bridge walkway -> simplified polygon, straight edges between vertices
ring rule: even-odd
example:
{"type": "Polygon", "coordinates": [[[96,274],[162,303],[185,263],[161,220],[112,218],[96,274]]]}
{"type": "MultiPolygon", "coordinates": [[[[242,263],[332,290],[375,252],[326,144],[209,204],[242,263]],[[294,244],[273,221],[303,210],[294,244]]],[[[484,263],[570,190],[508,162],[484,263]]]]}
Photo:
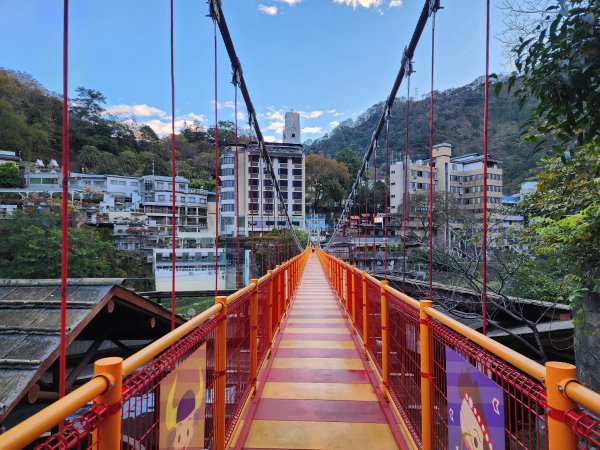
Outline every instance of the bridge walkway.
{"type": "Polygon", "coordinates": [[[360,341],[356,338],[316,255],[311,253],[298,289],[274,343],[271,357],[260,375],[256,394],[249,407],[238,434],[232,441],[232,448],[242,449],[387,449],[408,448],[386,403],[369,364],[365,359],[360,341]]]}

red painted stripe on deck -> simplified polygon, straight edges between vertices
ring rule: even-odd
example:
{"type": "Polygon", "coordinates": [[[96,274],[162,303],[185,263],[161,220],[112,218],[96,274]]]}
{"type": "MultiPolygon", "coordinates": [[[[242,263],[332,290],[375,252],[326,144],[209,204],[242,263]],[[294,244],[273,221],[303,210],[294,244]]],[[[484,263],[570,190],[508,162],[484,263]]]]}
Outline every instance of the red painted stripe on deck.
{"type": "Polygon", "coordinates": [[[365,423],[387,423],[379,402],[318,400],[261,399],[254,418],[256,420],[274,420],[336,422],[365,423]]]}
{"type": "Polygon", "coordinates": [[[322,383],[345,383],[366,384],[370,383],[369,377],[364,370],[341,370],[319,369],[278,369],[272,368],[265,381],[286,382],[299,382],[322,383]]]}
{"type": "Polygon", "coordinates": [[[297,357],[316,358],[354,358],[360,356],[358,350],[352,349],[337,349],[315,348],[279,348],[277,351],[277,357],[292,357],[299,358],[297,357]]]}
{"type": "Polygon", "coordinates": [[[303,333],[284,333],[282,336],[282,340],[308,340],[312,341],[316,340],[331,341],[351,341],[351,340],[348,334],[343,334],[317,333],[313,334],[303,333]]]}
{"type": "MultiPolygon", "coordinates": [[[[347,325],[344,323],[334,323],[330,324],[326,323],[327,324],[319,323],[288,323],[285,329],[302,328],[347,328],[347,325]]],[[[302,318],[298,316],[290,315],[290,319],[297,318],[302,318]]],[[[341,316],[338,318],[342,318],[341,316]]]]}

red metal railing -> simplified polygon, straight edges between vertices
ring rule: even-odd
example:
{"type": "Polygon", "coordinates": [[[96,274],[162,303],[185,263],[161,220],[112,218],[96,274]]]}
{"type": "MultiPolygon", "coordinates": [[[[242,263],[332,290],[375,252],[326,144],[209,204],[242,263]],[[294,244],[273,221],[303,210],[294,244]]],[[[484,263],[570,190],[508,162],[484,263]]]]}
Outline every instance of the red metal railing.
{"type": "Polygon", "coordinates": [[[466,363],[491,380],[501,389],[504,412],[504,449],[552,449],[563,450],[600,448],[600,420],[596,415],[600,414],[600,396],[595,392],[585,388],[574,379],[574,367],[563,363],[547,363],[545,367],[515,352],[435,310],[429,301],[417,301],[330,255],[318,248],[318,255],[330,280],[364,344],[365,349],[380,377],[383,391],[390,399],[406,435],[410,436],[413,448],[434,449],[447,449],[449,444],[446,349],[450,349],[462,357],[466,363]],[[352,302],[346,292],[340,288],[345,273],[354,278],[354,305],[358,304],[362,295],[362,308],[355,307],[354,314],[349,306],[352,302]],[[356,286],[357,279],[363,288],[356,286]]]}
{"type": "Polygon", "coordinates": [[[160,404],[160,388],[166,377],[206,343],[206,368],[204,398],[204,448],[223,449],[227,447],[256,384],[258,369],[266,358],[273,337],[290,300],[297,287],[309,253],[308,249],[229,297],[217,297],[214,306],[124,361],[119,358],[107,358],[96,363],[96,376],[83,386],[0,436],[0,449],[20,449],[35,442],[35,449],[151,449],[159,447],[160,404]],[[40,436],[65,420],[69,423],[61,430],[55,431],[42,440],[40,436]],[[111,366],[113,372],[102,372],[103,361],[111,366]]]}

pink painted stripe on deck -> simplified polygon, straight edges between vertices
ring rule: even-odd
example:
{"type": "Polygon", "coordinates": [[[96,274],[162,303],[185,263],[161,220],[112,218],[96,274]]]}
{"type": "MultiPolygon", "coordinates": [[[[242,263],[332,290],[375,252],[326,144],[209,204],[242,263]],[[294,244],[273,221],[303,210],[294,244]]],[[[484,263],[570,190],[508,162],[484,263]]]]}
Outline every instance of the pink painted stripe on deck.
{"type": "MultiPolygon", "coordinates": [[[[282,333],[282,340],[308,340],[313,341],[317,340],[330,341],[353,341],[348,334],[315,333],[313,334],[304,333],[282,333]]],[[[330,324],[324,324],[327,326],[330,324]]]]}
{"type": "MultiPolygon", "coordinates": [[[[288,323],[285,328],[287,329],[300,328],[343,328],[347,329],[347,325],[344,323],[322,324],[323,323],[310,323],[306,324],[300,323],[288,323]]],[[[296,316],[290,316],[290,318],[300,318],[302,317],[296,316]]]]}
{"type": "Polygon", "coordinates": [[[276,399],[261,399],[253,420],[306,421],[362,423],[387,423],[379,403],[375,401],[371,402],[345,400],[341,401],[335,400],[298,400],[276,399]]]}
{"type": "Polygon", "coordinates": [[[267,376],[266,381],[280,382],[315,383],[343,383],[366,384],[370,383],[369,377],[364,370],[351,370],[317,369],[280,369],[272,368],[267,376]]]}
{"type": "Polygon", "coordinates": [[[284,358],[289,357],[299,358],[303,357],[310,358],[356,358],[361,357],[357,349],[344,349],[312,348],[278,348],[276,356],[284,358]]]}

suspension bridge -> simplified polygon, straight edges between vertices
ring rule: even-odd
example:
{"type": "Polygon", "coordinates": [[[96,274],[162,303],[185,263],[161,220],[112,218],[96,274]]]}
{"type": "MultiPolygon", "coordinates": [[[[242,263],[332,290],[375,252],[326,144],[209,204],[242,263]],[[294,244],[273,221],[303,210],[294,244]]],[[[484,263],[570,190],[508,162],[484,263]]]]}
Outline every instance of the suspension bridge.
{"type": "MultiPolygon", "coordinates": [[[[430,161],[433,161],[434,109],[435,16],[440,8],[439,0],[425,0],[411,40],[405,48],[400,68],[331,238],[323,246],[303,247],[295,235],[286,205],[227,24],[220,0],[209,0],[209,14],[214,24],[215,77],[215,179],[219,178],[217,41],[220,34],[231,62],[237,119],[238,90],[242,95],[254,137],[249,149],[256,152],[270,177],[280,208],[273,208],[274,223],[286,223],[265,246],[265,237],[251,229],[251,283],[241,286],[239,224],[236,235],[237,290],[228,296],[219,295],[218,269],[216,275],[215,304],[176,328],[175,312],[176,226],[172,226],[172,331],[127,358],[110,357],[95,361],[92,379],[69,393],[62,382],[57,401],[0,435],[1,449],[219,449],[460,449],[597,449],[600,445],[600,395],[579,383],[574,366],[557,361],[541,364],[487,337],[486,288],[481,295],[481,334],[448,316],[433,303],[433,183],[429,183],[429,297],[418,300],[388,285],[386,261],[382,280],[334,256],[329,250],[342,242],[340,236],[366,177],[369,162],[380,148],[389,167],[389,116],[401,84],[406,81],[409,94],[413,55],[428,22],[431,26],[430,161]]],[[[68,0],[64,0],[63,193],[63,224],[68,224],[69,149],[68,98],[68,0]]],[[[482,286],[487,286],[487,167],[489,60],[486,56],[482,231],[482,286]]],[[[63,225],[61,312],[60,379],[65,380],[69,229],[63,225]]],[[[174,4],[171,0],[171,55],[173,212],[172,223],[176,224],[175,64],[173,54],[174,4]]],[[[403,212],[403,257],[402,280],[406,279],[407,211],[403,212]]],[[[219,212],[217,207],[215,239],[216,267],[219,263],[219,212]]],[[[405,170],[408,170],[408,126],[406,131],[405,170]]],[[[489,4],[488,0],[486,46],[489,50],[489,4]]],[[[375,217],[377,204],[374,198],[370,207],[375,217]]],[[[386,228],[383,249],[387,261],[386,228]]],[[[239,144],[236,124],[236,153],[239,144]]]]}

